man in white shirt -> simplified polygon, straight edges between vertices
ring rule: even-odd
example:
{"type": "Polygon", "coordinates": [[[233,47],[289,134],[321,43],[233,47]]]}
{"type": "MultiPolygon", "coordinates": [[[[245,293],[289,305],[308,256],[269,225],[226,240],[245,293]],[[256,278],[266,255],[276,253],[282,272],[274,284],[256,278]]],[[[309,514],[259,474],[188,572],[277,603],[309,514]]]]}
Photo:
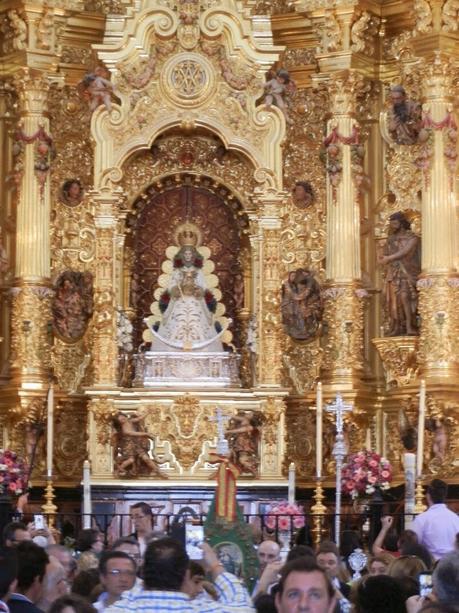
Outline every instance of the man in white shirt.
{"type": "Polygon", "coordinates": [[[429,509],[416,517],[410,528],[417,534],[419,543],[425,546],[429,551],[436,561],[454,549],[455,545],[456,536],[459,531],[459,516],[447,508],[445,501],[447,497],[447,484],[443,481],[435,478],[426,489],[426,498],[429,509]]]}

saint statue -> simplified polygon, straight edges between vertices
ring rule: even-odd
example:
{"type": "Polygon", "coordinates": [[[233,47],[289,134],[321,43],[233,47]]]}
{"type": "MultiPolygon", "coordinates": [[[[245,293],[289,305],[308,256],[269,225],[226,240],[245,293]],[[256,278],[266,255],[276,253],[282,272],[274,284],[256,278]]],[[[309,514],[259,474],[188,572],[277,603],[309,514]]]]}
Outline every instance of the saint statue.
{"type": "Polygon", "coordinates": [[[417,102],[407,99],[405,90],[400,84],[391,88],[391,93],[392,107],[388,115],[388,130],[390,135],[395,142],[400,145],[412,145],[418,142],[422,126],[422,114],[421,105],[417,102]]]}
{"type": "Polygon", "coordinates": [[[230,420],[229,427],[224,434],[228,440],[230,452],[229,460],[236,465],[242,474],[249,474],[254,477],[258,476],[259,462],[259,446],[261,419],[260,415],[250,411],[237,414],[230,420]]]}
{"type": "Polygon", "coordinates": [[[282,299],[281,303],[282,321],[285,332],[295,340],[310,340],[316,336],[319,332],[322,319],[323,309],[323,304],[320,286],[311,271],[304,269],[297,269],[299,270],[289,272],[287,281],[282,285],[282,299]]]}
{"type": "MultiPolygon", "coordinates": [[[[167,252],[173,258],[163,265],[163,270],[168,271],[172,268],[171,274],[165,276],[165,290],[160,294],[158,304],[161,320],[153,322],[151,329],[153,336],[151,351],[174,352],[182,350],[190,351],[223,352],[223,343],[231,339],[231,334],[226,330],[231,320],[217,316],[217,306],[219,314],[224,313],[224,307],[217,302],[222,293],[215,288],[219,280],[212,273],[214,265],[208,258],[210,251],[207,247],[198,247],[200,232],[194,224],[186,223],[179,227],[175,234],[180,247],[170,247],[167,252]]],[[[156,314],[155,303],[151,311],[156,314]]]]}
{"type": "Polygon", "coordinates": [[[386,306],[390,321],[389,336],[417,335],[416,317],[418,297],[416,286],[418,276],[421,271],[421,251],[420,238],[411,231],[411,225],[404,213],[398,212],[391,215],[389,219],[390,231],[383,254],[379,259],[380,263],[387,266],[385,282],[385,292],[386,306]]]}

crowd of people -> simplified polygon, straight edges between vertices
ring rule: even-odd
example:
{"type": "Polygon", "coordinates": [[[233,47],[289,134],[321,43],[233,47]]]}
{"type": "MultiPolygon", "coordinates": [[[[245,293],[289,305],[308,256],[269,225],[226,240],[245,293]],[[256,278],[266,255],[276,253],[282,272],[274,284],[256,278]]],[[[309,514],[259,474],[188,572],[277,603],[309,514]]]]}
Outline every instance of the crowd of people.
{"type": "Polygon", "coordinates": [[[103,537],[96,528],[81,531],[75,551],[54,542],[46,530],[40,534],[22,522],[12,522],[4,528],[0,562],[0,610],[12,613],[90,613],[96,611],[109,613],[142,612],[261,613],[337,613],[351,611],[358,613],[459,613],[459,517],[445,505],[447,489],[445,482],[434,480],[427,490],[428,510],[416,518],[411,527],[394,538],[392,517],[383,517],[381,532],[373,544],[362,577],[352,580],[348,557],[358,540],[358,533],[341,539],[341,549],[331,540],[324,540],[315,548],[301,543],[293,546],[284,560],[279,543],[268,538],[257,545],[259,575],[250,595],[243,581],[225,569],[216,552],[205,542],[202,546],[202,560],[190,560],[182,542],[155,532],[151,507],[145,503],[136,503],[130,510],[134,532],[106,547],[103,537]]]}

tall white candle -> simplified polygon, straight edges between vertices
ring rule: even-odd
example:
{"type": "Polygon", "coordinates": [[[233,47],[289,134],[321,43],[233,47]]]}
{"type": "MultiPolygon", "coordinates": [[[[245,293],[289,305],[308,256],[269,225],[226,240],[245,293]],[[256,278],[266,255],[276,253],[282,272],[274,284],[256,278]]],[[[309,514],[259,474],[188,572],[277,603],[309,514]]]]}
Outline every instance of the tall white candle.
{"type": "Polygon", "coordinates": [[[87,460],[85,460],[83,466],[83,529],[91,528],[91,520],[92,506],[91,499],[90,462],[87,460]]]}
{"type": "Polygon", "coordinates": [[[54,411],[54,388],[52,382],[49,388],[47,400],[47,477],[51,479],[53,472],[53,441],[54,411]]]}
{"type": "Polygon", "coordinates": [[[295,472],[295,465],[292,461],[289,466],[288,477],[288,500],[289,504],[293,504],[295,501],[295,481],[296,477],[295,472]]]}
{"type": "Polygon", "coordinates": [[[323,411],[322,388],[322,383],[318,382],[317,386],[316,399],[316,474],[317,478],[321,478],[322,474],[322,445],[323,411]]]}
{"type": "Polygon", "coordinates": [[[418,426],[417,449],[417,458],[416,473],[417,477],[421,477],[423,470],[423,464],[424,442],[425,420],[426,391],[426,385],[425,380],[421,380],[420,387],[419,403],[418,426]]]}
{"type": "Polygon", "coordinates": [[[404,453],[404,460],[405,484],[405,527],[413,518],[415,506],[415,474],[416,458],[414,453],[404,453]]]}

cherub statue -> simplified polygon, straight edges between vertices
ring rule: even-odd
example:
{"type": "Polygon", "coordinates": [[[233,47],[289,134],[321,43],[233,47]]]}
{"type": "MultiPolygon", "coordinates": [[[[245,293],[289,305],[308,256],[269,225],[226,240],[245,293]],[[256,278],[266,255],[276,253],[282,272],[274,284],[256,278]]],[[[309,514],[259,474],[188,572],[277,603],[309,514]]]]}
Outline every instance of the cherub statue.
{"type": "Polygon", "coordinates": [[[82,87],[84,94],[89,99],[89,107],[92,112],[103,103],[110,114],[112,106],[111,101],[111,95],[113,92],[113,86],[109,80],[103,76],[107,73],[103,68],[99,66],[91,73],[86,74],[80,84],[82,87]]]}
{"type": "Polygon", "coordinates": [[[25,49],[27,45],[27,25],[25,21],[21,19],[16,10],[9,10],[8,13],[8,17],[10,21],[10,25],[13,32],[12,41],[12,48],[19,51],[25,49]]]}
{"type": "Polygon", "coordinates": [[[287,92],[292,89],[294,85],[290,78],[289,72],[284,69],[281,69],[277,71],[276,75],[265,83],[265,96],[264,101],[265,105],[269,107],[274,104],[276,106],[281,110],[287,123],[291,124],[292,122],[288,115],[288,110],[286,102],[284,98],[287,92]]]}
{"type": "Polygon", "coordinates": [[[141,428],[146,415],[135,414],[137,415],[129,417],[123,413],[119,413],[112,419],[117,432],[114,438],[113,443],[116,449],[116,458],[117,472],[119,476],[136,476],[140,473],[142,465],[147,469],[149,474],[164,478],[155,461],[151,459],[148,453],[150,434],[141,428]]]}
{"type": "Polygon", "coordinates": [[[294,203],[300,208],[309,208],[313,203],[315,199],[314,191],[312,185],[307,181],[297,181],[292,191],[294,203]]]}

